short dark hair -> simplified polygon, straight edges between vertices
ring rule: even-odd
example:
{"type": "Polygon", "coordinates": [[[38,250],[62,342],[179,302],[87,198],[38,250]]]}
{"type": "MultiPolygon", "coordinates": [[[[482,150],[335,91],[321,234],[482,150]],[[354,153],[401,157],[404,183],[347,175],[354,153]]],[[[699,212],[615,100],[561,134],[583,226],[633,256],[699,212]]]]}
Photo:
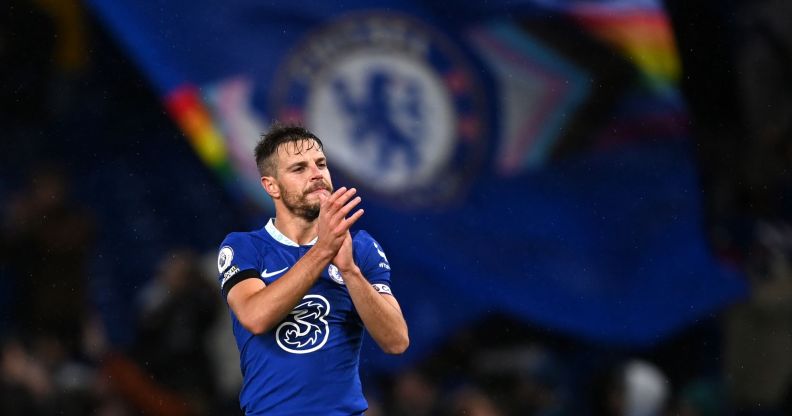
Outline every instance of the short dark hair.
{"type": "Polygon", "coordinates": [[[255,148],[255,158],[259,173],[263,176],[275,176],[276,170],[275,159],[271,157],[282,144],[295,141],[298,153],[313,148],[313,144],[310,144],[304,149],[298,144],[307,140],[315,141],[321,151],[324,147],[320,139],[314,134],[303,126],[287,124],[283,124],[275,122],[267,133],[261,135],[261,137],[255,148]]]}

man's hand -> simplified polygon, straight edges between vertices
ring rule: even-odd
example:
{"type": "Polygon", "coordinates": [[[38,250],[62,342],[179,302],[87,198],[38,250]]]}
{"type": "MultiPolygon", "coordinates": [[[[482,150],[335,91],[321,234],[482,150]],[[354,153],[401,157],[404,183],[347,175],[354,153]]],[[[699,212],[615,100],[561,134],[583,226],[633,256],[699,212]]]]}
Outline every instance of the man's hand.
{"type": "MultiPolygon", "coordinates": [[[[347,219],[346,217],[361,201],[360,197],[351,198],[356,194],[356,188],[351,188],[341,187],[328,197],[320,196],[322,199],[320,207],[320,212],[318,220],[318,236],[316,247],[321,249],[328,257],[335,258],[349,234],[349,229],[364,213],[363,209],[359,209],[347,219]]],[[[351,240],[350,238],[349,258],[353,265],[355,264],[351,259],[351,240]]]]}
{"type": "MultiPolygon", "coordinates": [[[[328,263],[337,256],[345,240],[349,235],[349,229],[363,214],[363,210],[359,209],[347,219],[346,216],[361,202],[359,197],[353,198],[357,190],[342,187],[329,196],[322,196],[317,226],[318,239],[315,245],[283,275],[271,284],[266,286],[261,279],[247,279],[235,285],[228,293],[227,301],[242,325],[253,334],[261,334],[269,331],[281,322],[313,285],[327,267],[328,263]]],[[[351,243],[350,239],[348,256],[351,263],[351,243]]],[[[342,255],[347,259],[347,254],[342,255]]]]}
{"type": "Polygon", "coordinates": [[[353,243],[350,232],[347,231],[343,242],[336,255],[331,262],[333,264],[337,267],[342,276],[347,273],[354,271],[357,267],[354,261],[353,254],[353,243]]]}

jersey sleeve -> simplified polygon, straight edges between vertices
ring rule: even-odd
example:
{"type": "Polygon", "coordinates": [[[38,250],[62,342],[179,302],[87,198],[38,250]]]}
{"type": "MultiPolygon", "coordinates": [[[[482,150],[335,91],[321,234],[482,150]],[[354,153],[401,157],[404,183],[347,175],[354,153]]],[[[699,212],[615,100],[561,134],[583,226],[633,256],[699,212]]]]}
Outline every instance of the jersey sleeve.
{"type": "Polygon", "coordinates": [[[357,232],[354,239],[355,259],[363,274],[376,290],[380,293],[392,295],[391,286],[391,267],[384,251],[377,241],[366,232],[361,230],[357,232]]]}
{"type": "Polygon", "coordinates": [[[244,233],[230,233],[220,245],[217,264],[218,268],[218,280],[223,297],[226,298],[231,288],[238,283],[246,279],[258,277],[258,255],[249,236],[244,233]]]}

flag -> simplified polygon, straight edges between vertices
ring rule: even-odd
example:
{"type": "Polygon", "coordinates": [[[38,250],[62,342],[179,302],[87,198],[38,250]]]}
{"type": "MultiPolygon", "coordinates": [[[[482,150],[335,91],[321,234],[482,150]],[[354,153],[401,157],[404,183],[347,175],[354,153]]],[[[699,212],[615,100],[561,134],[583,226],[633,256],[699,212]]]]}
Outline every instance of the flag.
{"type": "Polygon", "coordinates": [[[378,240],[392,262],[394,288],[412,332],[412,345],[406,357],[369,356],[375,368],[393,368],[426,354],[453,331],[486,314],[504,314],[583,339],[625,346],[648,346],[744,296],[746,287],[738,273],[723,266],[712,255],[703,236],[699,188],[688,130],[688,114],[677,84],[680,68],[668,19],[657,1],[496,1],[452,6],[438,1],[261,2],[251,0],[142,2],[127,0],[91,0],[90,4],[144,72],[204,163],[216,172],[240,204],[257,206],[256,224],[274,211],[261,187],[252,155],[255,143],[273,120],[302,123],[323,139],[335,185],[358,186],[367,212],[359,224],[378,240]]]}

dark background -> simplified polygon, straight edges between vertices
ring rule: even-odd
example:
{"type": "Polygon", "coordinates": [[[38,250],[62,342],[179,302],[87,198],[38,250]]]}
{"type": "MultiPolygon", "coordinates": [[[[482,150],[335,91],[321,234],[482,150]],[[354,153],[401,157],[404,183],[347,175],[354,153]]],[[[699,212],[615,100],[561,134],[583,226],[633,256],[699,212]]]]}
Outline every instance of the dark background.
{"type": "MultiPolygon", "coordinates": [[[[237,361],[222,345],[229,341],[226,312],[203,266],[214,261],[215,246],[229,230],[250,228],[221,183],[199,160],[137,68],[80,1],[11,1],[5,5],[0,26],[0,87],[2,238],[0,261],[0,328],[2,336],[0,414],[237,414],[237,361]]],[[[751,298],[646,349],[621,349],[595,345],[502,316],[486,316],[459,332],[427,359],[394,375],[363,372],[372,414],[415,415],[425,414],[514,415],[598,414],[773,415],[792,414],[792,172],[792,4],[780,1],[666,1],[683,66],[682,89],[690,107],[707,232],[713,252],[744,271],[752,286],[751,298]]]]}

